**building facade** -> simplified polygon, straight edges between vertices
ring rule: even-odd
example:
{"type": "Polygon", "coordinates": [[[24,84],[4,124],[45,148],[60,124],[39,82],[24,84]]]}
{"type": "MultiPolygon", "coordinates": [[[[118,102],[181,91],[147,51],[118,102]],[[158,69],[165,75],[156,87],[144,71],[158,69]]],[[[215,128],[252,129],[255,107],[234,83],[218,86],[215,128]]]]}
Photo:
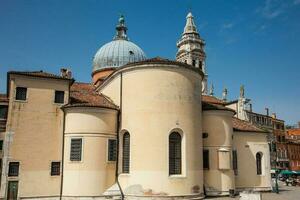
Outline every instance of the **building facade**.
{"type": "Polygon", "coordinates": [[[176,61],[159,58],[147,59],[142,49],[128,39],[124,16],[120,17],[114,39],[100,48],[93,59],[92,83],[75,82],[70,71],[62,68],[60,76],[41,71],[27,72],[8,71],[7,80],[8,84],[6,97],[1,98],[1,120],[6,122],[0,133],[3,142],[0,198],[5,199],[158,199],[203,199],[205,195],[226,195],[244,190],[270,190],[271,186],[268,141],[268,132],[246,121],[235,117],[236,111],[227,107],[222,100],[207,95],[207,75],[205,69],[205,60],[204,43],[197,31],[193,16],[189,12],[182,37],[177,44],[179,48],[176,61]],[[3,108],[8,108],[6,113],[3,108]]]}

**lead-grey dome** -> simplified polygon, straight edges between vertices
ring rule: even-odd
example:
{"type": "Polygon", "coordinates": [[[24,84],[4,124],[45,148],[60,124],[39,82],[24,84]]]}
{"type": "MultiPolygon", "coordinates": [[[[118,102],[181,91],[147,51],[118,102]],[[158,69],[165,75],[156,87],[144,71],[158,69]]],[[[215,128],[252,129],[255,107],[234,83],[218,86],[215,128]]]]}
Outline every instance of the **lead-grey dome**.
{"type": "Polygon", "coordinates": [[[130,62],[134,62],[141,61],[146,59],[146,56],[142,49],[132,42],[128,41],[127,35],[126,34],[127,28],[125,25],[124,17],[122,15],[119,20],[119,23],[116,28],[117,32],[117,34],[114,39],[114,40],[102,46],[97,52],[94,57],[93,62],[93,72],[97,71],[98,70],[108,68],[112,68],[122,66],[130,62]]]}

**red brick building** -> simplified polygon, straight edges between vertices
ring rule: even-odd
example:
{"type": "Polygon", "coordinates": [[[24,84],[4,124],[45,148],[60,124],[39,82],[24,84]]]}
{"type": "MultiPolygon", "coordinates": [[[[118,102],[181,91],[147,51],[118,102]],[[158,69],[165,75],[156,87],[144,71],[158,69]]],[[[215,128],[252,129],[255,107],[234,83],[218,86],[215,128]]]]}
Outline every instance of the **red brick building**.
{"type": "Polygon", "coordinates": [[[298,129],[290,129],[286,131],[286,137],[288,153],[289,160],[289,164],[290,170],[299,170],[300,172],[300,128],[296,128],[298,129]]]}

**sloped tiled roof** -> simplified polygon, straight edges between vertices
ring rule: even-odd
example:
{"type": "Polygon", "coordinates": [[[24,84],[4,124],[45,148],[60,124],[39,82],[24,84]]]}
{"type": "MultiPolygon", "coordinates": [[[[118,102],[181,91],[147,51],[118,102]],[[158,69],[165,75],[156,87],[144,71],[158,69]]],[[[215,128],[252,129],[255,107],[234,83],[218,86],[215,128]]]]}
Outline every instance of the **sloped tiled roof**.
{"type": "Polygon", "coordinates": [[[236,112],[232,109],[228,108],[224,106],[223,105],[210,103],[203,101],[202,104],[202,109],[205,110],[219,110],[230,111],[234,113],[236,112]]]}
{"type": "Polygon", "coordinates": [[[70,100],[69,104],[68,104],[63,107],[80,107],[84,106],[89,107],[101,107],[105,108],[118,109],[118,107],[107,97],[102,94],[99,94],[95,92],[95,88],[92,84],[88,83],[84,83],[74,82],[70,89],[70,100]]]}
{"type": "Polygon", "coordinates": [[[297,129],[289,129],[286,131],[288,135],[300,135],[300,128],[295,128],[297,129]]]}
{"type": "Polygon", "coordinates": [[[29,76],[45,78],[47,78],[62,79],[67,80],[74,80],[69,78],[64,77],[54,74],[42,71],[42,70],[39,71],[9,71],[8,74],[15,74],[29,76]]]}
{"type": "Polygon", "coordinates": [[[217,97],[205,95],[202,95],[202,101],[204,102],[211,103],[215,104],[224,105],[224,101],[221,101],[223,100],[217,98],[217,97]]]}
{"type": "Polygon", "coordinates": [[[231,118],[233,119],[233,128],[235,131],[250,132],[260,132],[264,133],[263,132],[267,133],[268,132],[254,125],[249,122],[239,119],[235,117],[231,118]]]}
{"type": "Polygon", "coordinates": [[[6,94],[0,93],[0,102],[7,102],[10,100],[8,99],[6,94]]]}

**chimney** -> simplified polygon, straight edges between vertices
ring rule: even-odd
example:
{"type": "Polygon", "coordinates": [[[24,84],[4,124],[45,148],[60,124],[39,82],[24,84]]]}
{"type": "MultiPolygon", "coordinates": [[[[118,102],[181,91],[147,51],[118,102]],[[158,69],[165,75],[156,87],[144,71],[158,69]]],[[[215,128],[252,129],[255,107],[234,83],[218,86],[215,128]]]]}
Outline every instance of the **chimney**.
{"type": "Polygon", "coordinates": [[[276,119],[276,113],[272,113],[272,118],[276,119]]]}
{"type": "Polygon", "coordinates": [[[72,74],[71,70],[70,70],[66,68],[62,68],[61,67],[60,72],[61,77],[71,79],[72,78],[72,74]]]}
{"type": "Polygon", "coordinates": [[[300,128],[300,121],[298,121],[298,128],[300,128]]]}
{"type": "Polygon", "coordinates": [[[252,102],[251,104],[250,102],[249,107],[250,112],[252,112],[252,102]]]}
{"type": "MultiPolygon", "coordinates": [[[[266,112],[266,115],[269,116],[269,108],[265,108],[266,112]]],[[[275,116],[275,118],[276,118],[276,117],[275,116]]]]}

